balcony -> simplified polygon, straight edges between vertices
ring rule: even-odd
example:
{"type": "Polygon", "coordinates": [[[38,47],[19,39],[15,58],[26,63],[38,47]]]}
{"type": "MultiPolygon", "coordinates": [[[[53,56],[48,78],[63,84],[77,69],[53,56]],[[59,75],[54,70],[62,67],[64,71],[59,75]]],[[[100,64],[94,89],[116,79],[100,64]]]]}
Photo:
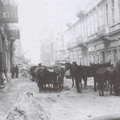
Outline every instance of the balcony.
{"type": "Polygon", "coordinates": [[[72,43],[68,43],[67,45],[67,49],[70,50],[75,48],[79,46],[78,45],[77,41],[76,41],[72,43]]]}
{"type": "Polygon", "coordinates": [[[79,45],[84,43],[84,38],[82,38],[78,37],[77,39],[77,43],[78,47],[79,45]]]}
{"type": "Polygon", "coordinates": [[[61,48],[60,46],[59,51],[65,53],[66,49],[66,47],[64,46],[62,47],[61,48]]]}
{"type": "Polygon", "coordinates": [[[80,7],[78,7],[76,11],[76,15],[79,19],[80,18],[84,15],[86,14],[84,13],[86,13],[84,9],[80,7]]]}
{"type": "Polygon", "coordinates": [[[104,24],[102,25],[97,27],[97,35],[98,37],[102,37],[106,35],[105,25],[104,24]]]}
{"type": "Polygon", "coordinates": [[[76,41],[72,43],[68,43],[67,46],[67,48],[68,50],[73,49],[79,47],[85,47],[86,46],[85,43],[85,38],[84,38],[81,36],[77,37],[77,40],[76,41]]]}

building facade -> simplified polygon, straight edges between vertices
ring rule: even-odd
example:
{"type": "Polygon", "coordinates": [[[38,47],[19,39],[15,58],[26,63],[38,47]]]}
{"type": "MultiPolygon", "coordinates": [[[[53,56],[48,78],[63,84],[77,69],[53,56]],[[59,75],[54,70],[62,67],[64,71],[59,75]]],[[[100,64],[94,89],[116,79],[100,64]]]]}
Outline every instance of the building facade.
{"type": "MultiPolygon", "coordinates": [[[[0,85],[3,84],[2,76],[2,72],[6,73],[4,74],[6,75],[10,73],[10,71],[12,64],[14,64],[15,60],[14,62],[15,57],[14,54],[15,49],[14,42],[16,39],[19,39],[18,34],[19,36],[19,31],[17,27],[14,24],[14,22],[17,23],[16,18],[18,17],[13,18],[9,18],[9,15],[4,17],[5,16],[1,16],[4,14],[1,14],[0,21],[0,85]]],[[[10,13],[14,12],[17,17],[17,13],[16,9],[17,11],[16,7],[17,8],[13,0],[1,0],[0,3],[0,13],[6,12],[9,10],[7,9],[5,8],[10,8],[8,9],[12,11],[9,11],[9,13],[10,13]],[[13,9],[12,7],[13,5],[13,9]],[[5,9],[3,9],[4,7],[5,9]]]]}
{"type": "Polygon", "coordinates": [[[46,37],[48,38],[44,38],[42,41],[43,41],[41,44],[41,52],[40,50],[41,56],[40,54],[41,59],[41,63],[45,65],[54,65],[55,63],[55,61],[60,60],[65,60],[66,50],[65,44],[64,41],[64,34],[62,33],[55,33],[57,34],[52,34],[51,36],[51,34],[46,37]]]}
{"type": "Polygon", "coordinates": [[[69,62],[71,62],[75,61],[79,64],[85,65],[89,65],[91,63],[104,63],[110,61],[111,61],[112,64],[116,63],[120,58],[120,53],[119,55],[120,49],[120,0],[94,0],[91,4],[84,9],[78,8],[76,14],[76,15],[79,19],[77,22],[72,25],[66,30],[64,34],[65,36],[65,41],[67,41],[67,55],[66,55],[69,62]]]}

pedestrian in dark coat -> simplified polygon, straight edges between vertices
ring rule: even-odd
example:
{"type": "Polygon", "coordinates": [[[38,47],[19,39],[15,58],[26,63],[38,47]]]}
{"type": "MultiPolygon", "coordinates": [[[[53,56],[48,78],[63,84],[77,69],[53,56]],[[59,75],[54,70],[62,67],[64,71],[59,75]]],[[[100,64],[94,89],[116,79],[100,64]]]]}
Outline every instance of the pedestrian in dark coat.
{"type": "Polygon", "coordinates": [[[14,63],[11,68],[11,75],[12,73],[11,78],[15,79],[14,78],[15,69],[14,65],[14,63]]]}
{"type": "Polygon", "coordinates": [[[15,73],[17,79],[18,77],[19,69],[17,65],[15,67],[15,73]]]}

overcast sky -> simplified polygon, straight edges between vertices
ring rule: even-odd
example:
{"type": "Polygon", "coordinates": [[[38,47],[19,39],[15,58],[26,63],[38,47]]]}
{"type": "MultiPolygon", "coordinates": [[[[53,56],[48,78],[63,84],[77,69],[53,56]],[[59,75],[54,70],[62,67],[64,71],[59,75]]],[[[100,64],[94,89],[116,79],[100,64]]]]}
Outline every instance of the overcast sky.
{"type": "Polygon", "coordinates": [[[32,59],[32,63],[36,63],[36,64],[40,62],[40,42],[43,37],[46,37],[42,35],[45,31],[46,30],[48,32],[61,25],[62,26],[66,26],[64,25],[68,22],[74,21],[76,18],[75,14],[76,12],[77,7],[80,6],[84,8],[85,7],[93,0],[17,0],[17,2],[19,6],[19,23],[21,39],[20,38],[22,45],[23,53],[24,53],[30,50],[31,51],[25,54],[26,58],[30,58],[32,59]]]}

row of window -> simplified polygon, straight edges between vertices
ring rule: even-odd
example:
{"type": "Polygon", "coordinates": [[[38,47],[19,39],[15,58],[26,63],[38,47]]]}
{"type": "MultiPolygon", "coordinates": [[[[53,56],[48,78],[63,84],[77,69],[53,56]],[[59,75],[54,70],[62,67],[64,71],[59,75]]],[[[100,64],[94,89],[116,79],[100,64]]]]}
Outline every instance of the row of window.
{"type": "MultiPolygon", "coordinates": [[[[83,57],[85,58],[81,57],[78,57],[81,55],[76,55],[76,58],[75,55],[74,56],[70,56],[69,61],[71,62],[75,61],[79,64],[77,65],[89,65],[89,63],[105,63],[105,54],[106,53],[102,52],[100,53],[96,56],[95,54],[92,54],[88,56],[83,57]]],[[[110,60],[112,64],[113,64],[117,62],[117,52],[115,49],[112,55],[109,51],[107,55],[107,59],[108,63],[110,60]]]]}
{"type": "Polygon", "coordinates": [[[109,4],[108,2],[107,5],[105,2],[104,6],[98,6],[98,8],[94,9],[93,12],[87,15],[76,24],[75,23],[75,28],[74,26],[72,32],[76,32],[76,36],[79,36],[80,34],[84,37],[86,37],[96,33],[96,32],[101,30],[105,28],[105,26],[108,27],[110,25],[114,24],[116,19],[118,22],[120,19],[120,0],[111,0],[109,4]],[[103,27],[100,27],[101,26],[103,27]]]}

